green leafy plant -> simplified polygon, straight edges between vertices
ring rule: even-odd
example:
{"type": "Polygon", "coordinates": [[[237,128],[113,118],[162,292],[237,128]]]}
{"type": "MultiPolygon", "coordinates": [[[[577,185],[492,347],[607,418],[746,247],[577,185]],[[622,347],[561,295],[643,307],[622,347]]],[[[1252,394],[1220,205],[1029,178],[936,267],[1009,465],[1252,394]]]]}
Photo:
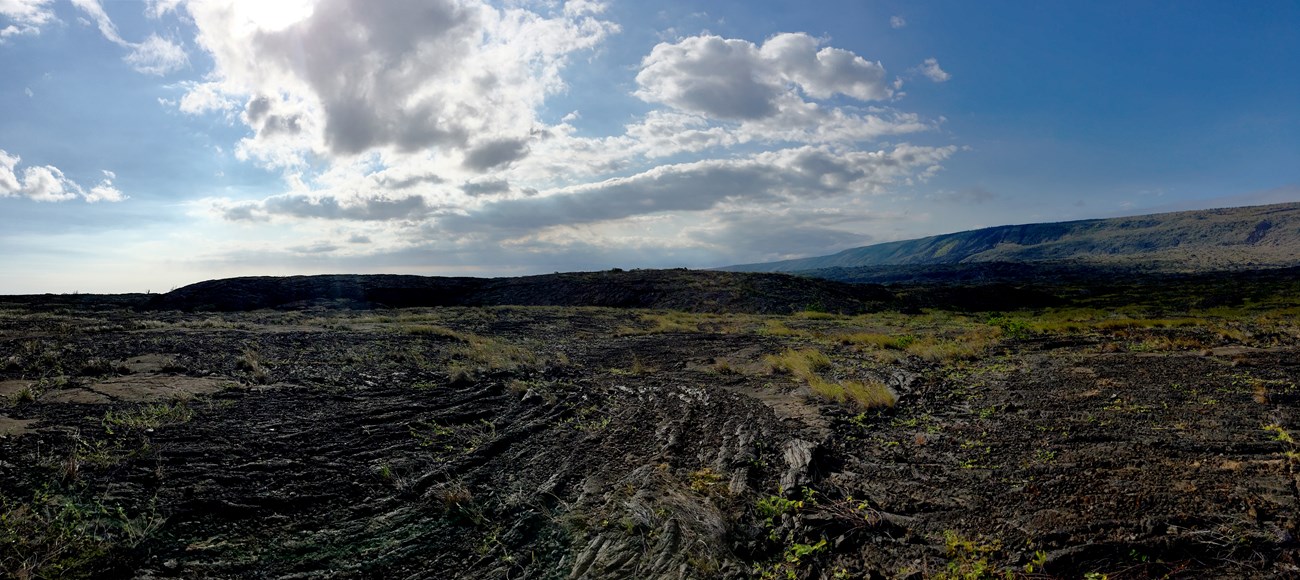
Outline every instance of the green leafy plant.
{"type": "Polygon", "coordinates": [[[1000,541],[966,537],[953,530],[944,530],[943,535],[945,554],[949,561],[945,569],[934,577],[939,580],[981,580],[1000,577],[996,566],[988,560],[1000,553],[1002,548],[1000,541]]]}

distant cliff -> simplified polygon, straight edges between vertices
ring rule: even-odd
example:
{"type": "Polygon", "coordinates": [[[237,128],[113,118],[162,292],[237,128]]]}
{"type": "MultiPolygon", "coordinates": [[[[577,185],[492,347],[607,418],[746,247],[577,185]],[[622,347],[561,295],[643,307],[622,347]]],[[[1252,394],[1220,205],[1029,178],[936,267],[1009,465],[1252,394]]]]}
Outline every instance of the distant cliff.
{"type": "Polygon", "coordinates": [[[916,266],[991,263],[1070,263],[1093,266],[1141,267],[1150,271],[1189,272],[1300,266],[1300,202],[1262,206],[1179,212],[1119,218],[1002,226],[849,249],[832,255],[765,263],[730,266],[721,270],[761,272],[808,272],[831,269],[852,269],[876,266],[916,266]]]}

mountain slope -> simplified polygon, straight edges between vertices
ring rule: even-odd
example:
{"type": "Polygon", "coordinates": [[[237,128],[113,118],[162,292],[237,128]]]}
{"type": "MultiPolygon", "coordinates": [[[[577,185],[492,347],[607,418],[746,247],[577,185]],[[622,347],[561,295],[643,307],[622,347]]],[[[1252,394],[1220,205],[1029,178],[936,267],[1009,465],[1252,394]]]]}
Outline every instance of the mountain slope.
{"type": "Polygon", "coordinates": [[[1001,226],[849,249],[833,255],[766,263],[729,266],[722,270],[766,272],[803,272],[833,268],[855,268],[886,265],[930,265],[996,262],[1072,262],[1096,265],[1141,264],[1168,271],[1200,271],[1246,267],[1280,267],[1300,264],[1300,202],[1262,206],[1191,211],[1107,219],[1001,226]]]}

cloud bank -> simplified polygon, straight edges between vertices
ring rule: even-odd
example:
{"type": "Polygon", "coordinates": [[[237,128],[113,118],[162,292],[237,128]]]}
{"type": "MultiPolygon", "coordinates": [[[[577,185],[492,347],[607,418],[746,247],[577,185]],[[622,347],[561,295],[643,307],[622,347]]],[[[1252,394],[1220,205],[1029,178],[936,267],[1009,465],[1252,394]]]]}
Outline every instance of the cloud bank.
{"type": "MultiPolygon", "coordinates": [[[[935,175],[958,149],[944,144],[917,144],[944,122],[904,110],[903,81],[880,61],[802,32],[782,32],[760,40],[701,34],[669,37],[642,50],[621,83],[609,80],[638,111],[619,123],[585,124],[581,110],[558,113],[550,108],[571,89],[565,80],[572,68],[601,57],[608,41],[622,32],[599,1],[552,2],[295,0],[271,3],[218,0],[150,0],[140,5],[146,22],[182,22],[182,26],[128,41],[99,0],[70,0],[98,35],[127,52],[122,61],[140,74],[166,76],[192,67],[188,48],[207,69],[169,86],[182,94],[158,101],[181,115],[211,119],[244,131],[230,148],[235,160],[280,174],[283,188],[247,198],[220,192],[190,203],[190,214],[211,229],[234,228],[241,234],[209,241],[216,259],[250,260],[257,256],[417,262],[427,266],[495,263],[497,270],[537,268],[537,264],[617,265],[628,259],[661,266],[679,260],[695,265],[797,256],[864,242],[882,214],[873,200],[914,187],[935,175]]],[[[52,166],[18,167],[18,156],[0,157],[0,195],[43,201],[121,201],[112,172],[91,188],[82,188],[52,166]]],[[[36,34],[54,18],[47,1],[0,0],[0,10],[19,34],[36,34]]],[[[932,59],[903,73],[945,82],[949,75],[932,59]]]]}

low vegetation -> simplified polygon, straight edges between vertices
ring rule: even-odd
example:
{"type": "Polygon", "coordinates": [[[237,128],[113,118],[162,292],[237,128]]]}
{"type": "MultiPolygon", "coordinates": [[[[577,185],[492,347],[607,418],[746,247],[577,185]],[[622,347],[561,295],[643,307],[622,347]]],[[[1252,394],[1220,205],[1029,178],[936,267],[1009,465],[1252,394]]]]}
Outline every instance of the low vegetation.
{"type": "Polygon", "coordinates": [[[379,578],[442,575],[534,576],[850,578],[858,577],[1025,578],[1287,577],[1300,555],[1285,534],[1300,504],[1292,487],[1300,461],[1294,405],[1300,394],[1294,361],[1300,345],[1300,299],[1284,292],[1261,292],[1235,304],[1179,301],[1155,293],[1115,306],[1093,294],[1039,308],[840,310],[810,299],[788,308],[739,312],[549,306],[440,307],[184,313],[41,304],[0,309],[0,429],[0,575],[19,578],[320,576],[336,571],[379,578]]]}

